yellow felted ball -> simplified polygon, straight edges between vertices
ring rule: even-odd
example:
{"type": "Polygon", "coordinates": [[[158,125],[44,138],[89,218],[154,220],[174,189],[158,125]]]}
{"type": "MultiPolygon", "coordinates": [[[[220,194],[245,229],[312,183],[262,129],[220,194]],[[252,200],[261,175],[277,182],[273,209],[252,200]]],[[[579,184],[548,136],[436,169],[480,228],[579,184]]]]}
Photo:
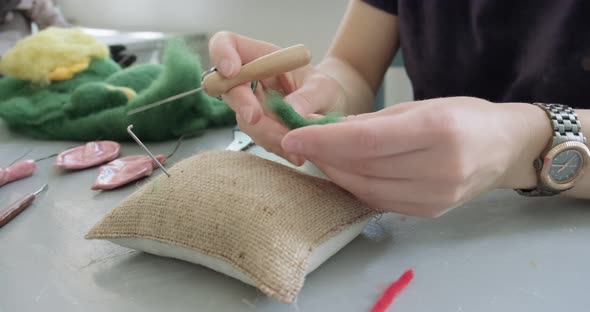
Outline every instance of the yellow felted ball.
{"type": "Polygon", "coordinates": [[[60,80],[69,79],[78,72],[85,69],[93,58],[105,58],[109,56],[109,50],[107,46],[79,29],[51,27],[29,36],[19,41],[14,48],[7,52],[0,61],[0,72],[4,75],[35,82],[48,83],[52,80],[60,80]]]}

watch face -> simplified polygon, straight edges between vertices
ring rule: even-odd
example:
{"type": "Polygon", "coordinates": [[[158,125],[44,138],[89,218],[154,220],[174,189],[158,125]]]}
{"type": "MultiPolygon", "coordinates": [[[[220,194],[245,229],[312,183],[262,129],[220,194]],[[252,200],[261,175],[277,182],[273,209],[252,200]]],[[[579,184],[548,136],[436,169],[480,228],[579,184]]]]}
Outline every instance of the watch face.
{"type": "Polygon", "coordinates": [[[551,163],[551,168],[549,172],[550,178],[555,182],[559,184],[567,183],[571,181],[576,178],[583,167],[584,162],[584,158],[580,152],[576,150],[571,149],[569,150],[565,150],[557,154],[553,159],[551,163]]]}

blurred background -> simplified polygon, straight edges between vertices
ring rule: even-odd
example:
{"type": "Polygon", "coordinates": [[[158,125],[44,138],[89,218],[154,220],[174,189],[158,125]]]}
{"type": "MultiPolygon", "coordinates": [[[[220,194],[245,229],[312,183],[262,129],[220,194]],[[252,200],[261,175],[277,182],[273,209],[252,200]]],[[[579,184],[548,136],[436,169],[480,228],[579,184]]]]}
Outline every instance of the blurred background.
{"type": "MultiPolygon", "coordinates": [[[[326,52],[337,29],[348,4],[348,0],[324,0],[320,1],[308,0],[249,0],[124,0],[54,0],[68,22],[82,27],[108,44],[125,44],[130,52],[138,55],[138,62],[158,62],[163,41],[170,35],[183,35],[202,58],[205,66],[210,66],[207,53],[207,43],[210,36],[219,31],[226,30],[274,43],[281,46],[303,43],[312,51],[314,63],[319,61],[326,52]]],[[[403,61],[399,55],[389,70],[375,105],[379,107],[387,106],[412,99],[412,90],[403,67],[403,61]]]]}

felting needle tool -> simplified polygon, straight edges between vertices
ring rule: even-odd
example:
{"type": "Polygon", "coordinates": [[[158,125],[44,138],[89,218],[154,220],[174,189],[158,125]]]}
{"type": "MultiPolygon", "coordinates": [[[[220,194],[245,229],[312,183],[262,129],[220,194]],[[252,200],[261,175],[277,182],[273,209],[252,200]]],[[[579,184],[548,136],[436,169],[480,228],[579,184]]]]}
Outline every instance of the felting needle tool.
{"type": "Polygon", "coordinates": [[[230,79],[223,78],[214,68],[205,73],[206,74],[199,88],[193,89],[147,105],[128,111],[127,115],[135,114],[161,105],[189,95],[203,91],[210,96],[216,97],[226,93],[234,87],[247,83],[265,79],[297,69],[310,63],[311,59],[311,53],[303,44],[299,44],[283,49],[279,50],[259,58],[242,66],[237,76],[230,79]]]}
{"type": "Polygon", "coordinates": [[[33,203],[37,195],[48,188],[48,184],[45,184],[42,188],[30,194],[24,196],[20,198],[5,208],[0,209],[0,228],[16,217],[19,214],[33,203]]]}
{"type": "Polygon", "coordinates": [[[149,150],[133,132],[131,129],[133,128],[133,125],[129,125],[127,128],[127,131],[133,138],[149,155],[152,159],[164,172],[168,177],[171,177],[169,173],[161,163],[149,150]]]}

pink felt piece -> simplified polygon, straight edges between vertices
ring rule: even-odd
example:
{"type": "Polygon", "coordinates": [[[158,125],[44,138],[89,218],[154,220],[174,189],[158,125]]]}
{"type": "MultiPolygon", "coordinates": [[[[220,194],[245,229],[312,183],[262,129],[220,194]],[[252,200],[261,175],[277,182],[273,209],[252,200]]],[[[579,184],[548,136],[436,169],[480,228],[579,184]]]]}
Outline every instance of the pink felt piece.
{"type": "MultiPolygon", "coordinates": [[[[98,177],[92,187],[93,190],[107,190],[114,189],[152,174],[153,170],[159,166],[148,156],[140,155],[135,156],[130,156],[114,160],[100,168],[98,177]]],[[[165,155],[157,155],[156,159],[163,165],[167,159],[165,155]]]]}
{"type": "Polygon", "coordinates": [[[62,169],[73,170],[83,169],[100,165],[114,159],[119,155],[120,149],[120,144],[113,141],[92,141],[94,142],[89,142],[82,146],[74,147],[63,152],[58,155],[56,161],[55,166],[62,169]]]}
{"type": "Polygon", "coordinates": [[[34,160],[22,160],[17,162],[6,168],[0,168],[0,186],[4,185],[11,182],[25,178],[32,175],[36,169],[36,165],[34,160]]]}

